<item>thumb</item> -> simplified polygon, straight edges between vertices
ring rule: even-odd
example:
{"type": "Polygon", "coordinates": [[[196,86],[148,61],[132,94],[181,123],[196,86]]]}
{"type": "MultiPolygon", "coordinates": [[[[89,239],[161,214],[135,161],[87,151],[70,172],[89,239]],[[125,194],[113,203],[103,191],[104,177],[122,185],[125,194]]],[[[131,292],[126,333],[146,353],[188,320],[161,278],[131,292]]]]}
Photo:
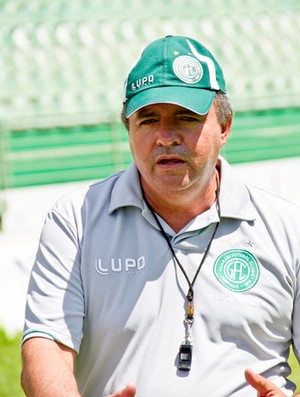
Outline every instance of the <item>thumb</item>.
{"type": "Polygon", "coordinates": [[[130,383],[121,391],[120,396],[121,397],[134,397],[136,393],[136,388],[135,384],[131,383],[130,383]]]}
{"type": "Polygon", "coordinates": [[[280,389],[276,386],[270,381],[258,374],[254,372],[250,369],[246,369],[245,372],[245,377],[247,382],[256,390],[257,390],[257,396],[260,397],[282,397],[286,396],[280,391],[280,389]]]}

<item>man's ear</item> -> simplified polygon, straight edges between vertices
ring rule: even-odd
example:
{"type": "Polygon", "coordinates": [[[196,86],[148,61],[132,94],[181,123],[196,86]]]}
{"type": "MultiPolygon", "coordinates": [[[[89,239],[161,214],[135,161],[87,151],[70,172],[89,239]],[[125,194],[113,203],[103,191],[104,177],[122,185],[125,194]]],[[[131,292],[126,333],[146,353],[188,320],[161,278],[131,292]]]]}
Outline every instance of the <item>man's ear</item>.
{"type": "Polygon", "coordinates": [[[222,130],[221,131],[221,142],[222,146],[226,143],[230,134],[232,127],[233,118],[231,117],[229,121],[226,124],[221,126],[222,130]]]}

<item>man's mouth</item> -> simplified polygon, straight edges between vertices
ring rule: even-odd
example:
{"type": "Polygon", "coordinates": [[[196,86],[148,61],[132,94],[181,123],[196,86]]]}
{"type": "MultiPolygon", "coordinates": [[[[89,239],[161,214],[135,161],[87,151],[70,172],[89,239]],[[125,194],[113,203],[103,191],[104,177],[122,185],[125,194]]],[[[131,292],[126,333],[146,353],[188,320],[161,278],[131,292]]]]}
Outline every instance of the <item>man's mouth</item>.
{"type": "Polygon", "coordinates": [[[157,164],[161,166],[176,166],[185,163],[185,162],[182,158],[175,156],[159,156],[157,160],[157,164]]]}
{"type": "Polygon", "coordinates": [[[176,164],[183,163],[183,160],[177,159],[163,159],[159,161],[158,160],[158,164],[164,164],[162,165],[172,164],[176,164]]]}

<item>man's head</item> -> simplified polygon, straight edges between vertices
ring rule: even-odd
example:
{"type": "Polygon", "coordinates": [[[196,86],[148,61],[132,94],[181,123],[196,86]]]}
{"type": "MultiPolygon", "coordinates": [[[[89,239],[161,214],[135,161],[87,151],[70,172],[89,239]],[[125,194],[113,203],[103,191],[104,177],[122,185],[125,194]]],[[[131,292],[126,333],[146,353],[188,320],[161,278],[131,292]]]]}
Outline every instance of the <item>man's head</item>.
{"type": "Polygon", "coordinates": [[[124,86],[124,104],[121,118],[128,129],[128,119],[134,112],[143,107],[151,104],[164,103],[175,104],[186,108],[198,114],[207,114],[215,98],[216,93],[218,93],[220,108],[217,103],[217,112],[221,116],[220,123],[224,122],[224,111],[232,117],[232,111],[226,96],[226,85],[221,68],[212,54],[200,43],[194,39],[178,36],[168,36],[148,44],[129,72],[124,86]]]}
{"type": "Polygon", "coordinates": [[[184,199],[198,197],[209,187],[214,196],[215,182],[214,175],[220,149],[226,142],[231,128],[232,110],[226,94],[226,86],[220,66],[209,51],[195,40],[183,37],[169,36],[149,44],[130,71],[125,84],[125,94],[122,118],[129,132],[129,142],[135,163],[140,173],[142,186],[146,195],[159,197],[171,194],[180,195],[184,192],[184,199]]]}

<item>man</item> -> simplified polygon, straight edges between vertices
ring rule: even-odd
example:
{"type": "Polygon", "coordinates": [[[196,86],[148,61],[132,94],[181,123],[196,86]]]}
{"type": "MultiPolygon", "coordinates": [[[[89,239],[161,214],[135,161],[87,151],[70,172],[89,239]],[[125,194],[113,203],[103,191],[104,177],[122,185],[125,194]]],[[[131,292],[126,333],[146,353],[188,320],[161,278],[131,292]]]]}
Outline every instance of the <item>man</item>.
{"type": "Polygon", "coordinates": [[[206,396],[218,397],[241,396],[292,396],[295,386],[285,378],[291,373],[287,361],[290,345],[294,346],[296,356],[300,359],[300,208],[267,193],[242,183],[219,153],[228,138],[232,122],[232,113],[221,68],[210,52],[197,41],[184,37],[168,36],[149,44],[129,73],[125,86],[125,96],[122,118],[127,127],[134,163],[127,171],[116,174],[81,191],[74,192],[59,200],[46,218],[36,259],[30,280],[22,351],[23,359],[22,386],[29,397],[68,396],[159,397],[206,396]]]}

